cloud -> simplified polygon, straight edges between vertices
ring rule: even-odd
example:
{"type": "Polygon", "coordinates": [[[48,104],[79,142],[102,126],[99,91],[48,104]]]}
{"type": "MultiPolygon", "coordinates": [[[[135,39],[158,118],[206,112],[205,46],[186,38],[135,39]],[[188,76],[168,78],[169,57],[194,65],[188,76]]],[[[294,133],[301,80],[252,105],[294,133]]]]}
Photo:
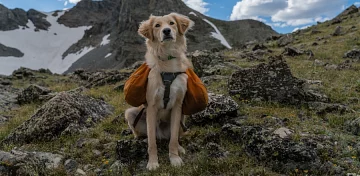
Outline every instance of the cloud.
{"type": "Polygon", "coordinates": [[[333,1],[325,0],[261,0],[243,0],[234,5],[230,20],[244,19],[265,18],[270,18],[274,25],[283,27],[288,26],[300,26],[313,23],[319,21],[324,21],[335,16],[340,10],[341,12],[341,7],[347,3],[347,0],[331,0],[333,1]]]}
{"type": "Polygon", "coordinates": [[[69,1],[65,1],[64,4],[64,6],[67,6],[68,2],[69,1]]]}
{"type": "Polygon", "coordinates": [[[69,0],[69,3],[71,3],[75,4],[81,1],[82,0],[69,0]]]}
{"type": "Polygon", "coordinates": [[[360,6],[360,2],[355,2],[354,5],[359,6],[360,6]]]}
{"type": "Polygon", "coordinates": [[[204,14],[209,11],[209,8],[206,8],[207,5],[210,5],[202,0],[182,0],[187,6],[199,12],[204,14]]]}

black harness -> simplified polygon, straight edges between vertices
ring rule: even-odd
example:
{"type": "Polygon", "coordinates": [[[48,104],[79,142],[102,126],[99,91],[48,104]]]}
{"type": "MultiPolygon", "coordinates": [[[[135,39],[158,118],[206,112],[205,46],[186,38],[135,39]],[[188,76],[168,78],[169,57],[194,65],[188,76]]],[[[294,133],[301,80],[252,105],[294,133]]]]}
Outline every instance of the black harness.
{"type": "MultiPolygon", "coordinates": [[[[179,75],[184,73],[186,72],[163,72],[159,75],[161,75],[163,83],[165,87],[164,95],[163,99],[164,103],[164,108],[165,110],[170,99],[170,87],[172,83],[176,78],[179,75]]],[[[133,125],[135,129],[135,127],[143,114],[145,108],[143,108],[136,117],[133,125]]],[[[180,124],[184,132],[188,130],[187,129],[183,122],[181,120],[180,124]]]]}

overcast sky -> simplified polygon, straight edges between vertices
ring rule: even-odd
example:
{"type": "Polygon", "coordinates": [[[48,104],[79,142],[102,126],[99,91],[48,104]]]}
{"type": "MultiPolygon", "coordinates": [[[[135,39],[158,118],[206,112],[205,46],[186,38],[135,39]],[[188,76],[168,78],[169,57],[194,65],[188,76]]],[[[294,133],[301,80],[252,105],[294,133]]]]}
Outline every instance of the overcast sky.
{"type": "MultiPolygon", "coordinates": [[[[332,18],[348,7],[353,4],[360,7],[360,0],[183,0],[188,6],[208,16],[219,19],[224,20],[255,19],[263,22],[273,27],[274,30],[281,33],[288,33],[300,28],[304,28],[316,23],[318,21],[324,21],[332,18]]],[[[74,6],[74,5],[81,0],[0,0],[1,3],[10,8],[22,8],[26,10],[33,8],[42,11],[51,11],[59,9],[70,8],[74,6]]]]}

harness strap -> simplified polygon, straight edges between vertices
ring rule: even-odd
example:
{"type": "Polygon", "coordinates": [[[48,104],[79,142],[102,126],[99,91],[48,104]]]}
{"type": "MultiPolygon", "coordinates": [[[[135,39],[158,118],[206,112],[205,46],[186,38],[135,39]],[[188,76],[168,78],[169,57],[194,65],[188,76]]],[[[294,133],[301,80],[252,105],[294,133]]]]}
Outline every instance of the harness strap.
{"type": "Polygon", "coordinates": [[[163,83],[165,87],[164,95],[163,99],[164,103],[164,108],[165,110],[170,99],[169,97],[170,93],[170,87],[172,83],[178,75],[185,73],[186,72],[162,72],[161,75],[163,82],[163,83]]]}

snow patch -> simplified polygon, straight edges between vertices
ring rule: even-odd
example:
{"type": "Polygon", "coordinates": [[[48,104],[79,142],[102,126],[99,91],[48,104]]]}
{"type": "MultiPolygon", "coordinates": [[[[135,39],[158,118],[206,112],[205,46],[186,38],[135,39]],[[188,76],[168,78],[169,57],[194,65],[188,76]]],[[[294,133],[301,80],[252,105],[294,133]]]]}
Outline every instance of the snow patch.
{"type": "Polygon", "coordinates": [[[216,32],[211,32],[212,35],[211,36],[221,41],[221,45],[222,44],[226,47],[230,49],[232,48],[221,33],[218,29],[213,23],[206,19],[202,19],[206,22],[212,26],[216,32]]]}
{"type": "Polygon", "coordinates": [[[69,54],[66,58],[62,59],[62,54],[73,44],[82,38],[87,29],[91,28],[91,26],[87,26],[75,28],[69,28],[61,24],[57,23],[57,19],[63,15],[66,11],[62,11],[57,17],[52,16],[52,12],[48,13],[43,13],[47,15],[46,19],[51,25],[48,31],[41,30],[38,32],[34,31],[35,27],[33,23],[29,20],[27,24],[28,28],[9,31],[0,31],[0,38],[2,44],[19,50],[24,53],[24,56],[20,58],[12,57],[0,57],[0,74],[9,75],[15,70],[21,67],[25,67],[33,69],[48,68],[53,72],[61,74],[65,71],[78,59],[93,48],[85,48],[77,54],[69,54]]]}
{"type": "Polygon", "coordinates": [[[110,43],[110,38],[109,40],[110,34],[107,34],[109,35],[105,35],[102,39],[102,41],[100,45],[101,46],[106,45],[110,43]]]}
{"type": "Polygon", "coordinates": [[[191,15],[197,16],[197,14],[193,12],[188,13],[191,15]]]}
{"type": "Polygon", "coordinates": [[[104,58],[106,58],[112,55],[112,53],[108,53],[104,58]]]}

